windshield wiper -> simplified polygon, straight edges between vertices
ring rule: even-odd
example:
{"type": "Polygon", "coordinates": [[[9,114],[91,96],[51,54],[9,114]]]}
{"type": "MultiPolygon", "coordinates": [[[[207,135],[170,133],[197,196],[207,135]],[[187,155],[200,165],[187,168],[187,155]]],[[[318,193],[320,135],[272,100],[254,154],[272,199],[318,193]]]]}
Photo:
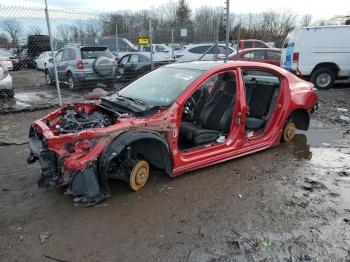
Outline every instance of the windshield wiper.
{"type": "Polygon", "coordinates": [[[147,107],[148,107],[147,103],[144,101],[140,99],[130,97],[124,96],[119,94],[119,92],[117,92],[118,97],[120,97],[133,102],[139,104],[143,105],[147,107]]]}

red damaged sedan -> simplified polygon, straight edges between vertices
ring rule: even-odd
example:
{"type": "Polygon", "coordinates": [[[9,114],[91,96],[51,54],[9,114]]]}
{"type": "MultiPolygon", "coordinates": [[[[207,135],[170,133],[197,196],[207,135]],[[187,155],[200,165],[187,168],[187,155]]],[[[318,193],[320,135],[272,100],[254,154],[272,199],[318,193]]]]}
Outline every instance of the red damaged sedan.
{"type": "Polygon", "coordinates": [[[117,93],[104,97],[97,101],[90,101],[65,106],[38,120],[34,121],[30,129],[30,153],[28,164],[39,160],[41,167],[39,186],[65,187],[79,205],[92,205],[110,196],[109,179],[119,179],[127,182],[132,190],[137,191],[145,185],[149,176],[151,166],[162,169],[166,174],[175,177],[188,171],[218,163],[262,150],[279,144],[281,140],[289,141],[293,139],[295,129],[308,130],[310,115],[317,107],[317,96],[313,85],[278,67],[269,64],[245,62],[197,62],[173,64],[154,70],[133,82],[117,93]]]}

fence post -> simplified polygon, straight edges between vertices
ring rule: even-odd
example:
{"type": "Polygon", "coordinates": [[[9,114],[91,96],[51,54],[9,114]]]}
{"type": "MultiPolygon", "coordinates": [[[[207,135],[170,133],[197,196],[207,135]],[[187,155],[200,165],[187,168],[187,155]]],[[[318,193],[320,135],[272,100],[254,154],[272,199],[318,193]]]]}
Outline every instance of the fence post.
{"type": "Polygon", "coordinates": [[[151,70],[153,70],[153,52],[152,37],[152,29],[151,18],[149,21],[149,34],[150,54],[151,66],[151,70]]]}
{"type": "Polygon", "coordinates": [[[172,58],[175,59],[174,50],[174,40],[173,27],[171,30],[171,36],[172,50],[172,58]]]}
{"type": "Polygon", "coordinates": [[[117,23],[115,28],[116,32],[116,35],[115,33],[116,41],[116,50],[117,58],[119,58],[119,49],[118,34],[118,28],[117,23]]]}
{"type": "Polygon", "coordinates": [[[237,51],[236,49],[237,55],[237,60],[239,60],[239,56],[240,44],[240,22],[237,26],[237,51]]]}
{"type": "Polygon", "coordinates": [[[214,38],[215,45],[214,60],[217,61],[218,59],[218,23],[217,16],[213,22],[213,26],[214,38]]]}
{"type": "Polygon", "coordinates": [[[56,61],[55,56],[54,50],[53,39],[52,35],[50,22],[48,9],[47,0],[45,0],[45,10],[46,20],[47,24],[51,50],[53,62],[54,68],[55,82],[57,90],[59,101],[59,105],[62,106],[62,101],[61,96],[59,83],[57,69],[56,61]]]}
{"type": "Polygon", "coordinates": [[[226,37],[225,41],[226,45],[225,59],[225,63],[227,62],[229,54],[229,41],[230,25],[230,16],[229,1],[231,0],[226,0],[226,37]]]}

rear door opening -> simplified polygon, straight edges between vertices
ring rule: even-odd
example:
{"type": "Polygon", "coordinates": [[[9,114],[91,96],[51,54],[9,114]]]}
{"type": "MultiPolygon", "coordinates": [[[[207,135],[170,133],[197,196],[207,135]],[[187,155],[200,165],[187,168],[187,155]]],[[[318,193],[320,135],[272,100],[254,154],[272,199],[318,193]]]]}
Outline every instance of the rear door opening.
{"type": "Polygon", "coordinates": [[[275,110],[281,87],[281,82],[279,78],[275,75],[269,72],[261,70],[243,70],[243,77],[245,94],[247,109],[246,121],[245,126],[248,136],[252,136],[255,134],[262,134],[264,131],[275,110]]]}

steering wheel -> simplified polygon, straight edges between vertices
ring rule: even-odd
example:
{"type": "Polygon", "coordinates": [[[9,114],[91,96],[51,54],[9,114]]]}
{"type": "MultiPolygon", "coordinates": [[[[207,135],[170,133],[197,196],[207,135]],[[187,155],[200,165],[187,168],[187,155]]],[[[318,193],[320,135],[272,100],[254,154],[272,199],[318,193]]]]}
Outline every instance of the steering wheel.
{"type": "Polygon", "coordinates": [[[194,116],[194,113],[197,103],[193,97],[192,95],[186,102],[184,108],[184,112],[186,119],[190,121],[193,120],[194,116]]]}

